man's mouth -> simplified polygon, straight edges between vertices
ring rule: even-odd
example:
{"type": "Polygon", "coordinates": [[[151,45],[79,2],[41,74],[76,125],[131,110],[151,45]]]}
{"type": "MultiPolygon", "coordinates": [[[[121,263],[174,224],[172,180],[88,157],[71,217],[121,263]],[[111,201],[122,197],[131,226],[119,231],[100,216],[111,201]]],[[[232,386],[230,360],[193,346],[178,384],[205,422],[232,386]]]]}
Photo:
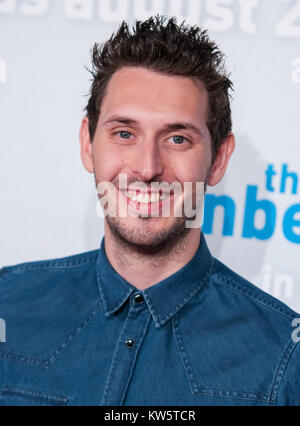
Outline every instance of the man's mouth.
{"type": "Polygon", "coordinates": [[[143,204],[158,203],[158,202],[166,200],[170,195],[170,193],[154,192],[148,191],[150,192],[142,192],[138,190],[133,191],[131,190],[129,191],[125,191],[125,194],[129,200],[139,203],[143,204]]]}
{"type": "Polygon", "coordinates": [[[133,189],[128,189],[126,190],[120,190],[120,193],[124,199],[128,207],[128,212],[130,211],[136,214],[136,212],[143,215],[157,217],[161,215],[166,211],[168,216],[170,215],[168,205],[169,207],[174,195],[173,190],[169,191],[165,191],[161,190],[157,191],[145,190],[133,189]]]}

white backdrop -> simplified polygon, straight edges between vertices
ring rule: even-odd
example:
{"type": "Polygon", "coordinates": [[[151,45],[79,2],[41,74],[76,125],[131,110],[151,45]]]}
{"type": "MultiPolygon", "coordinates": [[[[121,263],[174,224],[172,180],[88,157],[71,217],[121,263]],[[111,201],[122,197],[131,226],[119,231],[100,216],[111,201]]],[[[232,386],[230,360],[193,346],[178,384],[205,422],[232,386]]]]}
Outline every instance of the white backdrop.
{"type": "Polygon", "coordinates": [[[0,0],[0,196],[1,228],[0,267],[21,262],[65,256],[98,248],[103,234],[103,220],[96,216],[96,196],[93,177],[82,169],[79,153],[78,131],[91,79],[83,65],[90,65],[90,50],[94,42],[106,40],[124,18],[133,24],[134,19],[162,13],[206,28],[227,55],[227,67],[231,72],[235,87],[233,110],[234,131],[237,139],[237,148],[227,175],[223,182],[209,192],[206,205],[208,218],[204,228],[209,246],[216,257],[260,287],[282,300],[294,309],[300,312],[300,272],[299,268],[300,216],[300,0],[0,0]],[[213,202],[224,204],[217,207],[213,210],[213,202]]]}

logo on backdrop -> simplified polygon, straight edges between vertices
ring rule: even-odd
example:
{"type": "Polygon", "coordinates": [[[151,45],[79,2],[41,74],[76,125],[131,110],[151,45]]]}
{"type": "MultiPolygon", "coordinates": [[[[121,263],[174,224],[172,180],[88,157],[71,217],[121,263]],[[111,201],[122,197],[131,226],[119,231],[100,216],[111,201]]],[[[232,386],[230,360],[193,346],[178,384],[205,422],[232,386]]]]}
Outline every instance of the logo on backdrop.
{"type": "MultiPolygon", "coordinates": [[[[260,0],[240,0],[235,2],[230,0],[154,0],[65,0],[58,3],[62,13],[69,19],[81,21],[89,21],[95,18],[99,18],[104,22],[119,22],[123,20],[128,20],[132,15],[134,19],[144,19],[154,14],[174,15],[178,17],[178,21],[185,21],[190,24],[198,24],[212,31],[226,31],[236,26],[243,32],[249,34],[256,34],[258,30],[258,24],[263,4],[260,0]]],[[[300,0],[291,1],[287,4],[286,0],[276,0],[282,9],[281,15],[273,23],[273,33],[278,36],[297,38],[300,37],[300,0]]],[[[0,13],[7,14],[19,14],[30,17],[39,17],[47,14],[53,0],[1,0],[0,5],[0,13]]]]}
{"type": "MultiPolygon", "coordinates": [[[[268,164],[265,174],[265,188],[270,195],[270,198],[261,198],[259,194],[259,187],[256,185],[248,185],[246,189],[246,196],[244,208],[244,214],[241,235],[242,238],[255,238],[259,240],[269,240],[274,234],[276,226],[281,226],[284,237],[290,242],[296,244],[300,244],[300,205],[299,201],[289,206],[284,213],[281,222],[278,216],[277,206],[272,199],[272,194],[280,194],[283,198],[285,194],[296,196],[299,192],[299,175],[294,171],[290,170],[288,164],[282,164],[280,171],[272,164],[268,164]],[[258,213],[263,214],[263,226],[257,227],[255,218],[258,213]]],[[[222,195],[218,196],[211,194],[207,194],[205,198],[204,209],[204,216],[203,233],[208,234],[213,234],[213,227],[215,210],[217,206],[222,206],[224,210],[224,216],[222,236],[233,236],[237,208],[236,203],[233,198],[227,195],[222,195]]]]}

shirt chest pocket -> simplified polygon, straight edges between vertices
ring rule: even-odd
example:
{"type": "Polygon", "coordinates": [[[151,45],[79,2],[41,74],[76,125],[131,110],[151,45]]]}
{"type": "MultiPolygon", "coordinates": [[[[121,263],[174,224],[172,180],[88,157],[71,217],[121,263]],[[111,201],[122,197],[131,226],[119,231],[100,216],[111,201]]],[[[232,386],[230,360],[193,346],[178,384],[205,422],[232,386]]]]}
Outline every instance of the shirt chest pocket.
{"type": "MultiPolygon", "coordinates": [[[[18,361],[14,359],[0,359],[0,406],[66,406],[72,398],[70,395],[70,386],[62,381],[63,369],[57,367],[57,363],[48,368],[43,368],[42,363],[39,365],[30,365],[30,362],[18,361]]],[[[14,354],[9,354],[13,358],[14,354]]]]}
{"type": "MultiPolygon", "coordinates": [[[[174,324],[174,329],[178,347],[189,381],[193,395],[209,405],[213,405],[218,401],[220,405],[245,405],[272,405],[272,390],[275,379],[275,374],[278,369],[278,363],[275,357],[268,353],[264,348],[256,347],[255,339],[251,342],[246,341],[242,335],[231,333],[227,340],[222,334],[223,330],[218,334],[218,327],[209,327],[198,332],[196,327],[191,328],[185,323],[175,319],[174,324]]],[[[195,320],[191,324],[198,324],[195,320]]]]}
{"type": "Polygon", "coordinates": [[[68,405],[70,400],[75,396],[73,391],[76,374],[72,375],[70,371],[76,372],[81,363],[78,353],[84,353],[86,338],[82,332],[90,322],[92,314],[75,329],[63,330],[63,326],[55,331],[47,330],[43,333],[36,333],[30,341],[22,337],[20,332],[16,337],[11,333],[6,343],[0,345],[0,406],[63,406],[68,405]]]}
{"type": "Polygon", "coordinates": [[[3,406],[66,406],[69,402],[69,398],[65,397],[61,395],[54,395],[54,394],[42,391],[38,391],[26,388],[21,388],[10,386],[3,386],[1,390],[0,399],[0,405],[3,406]]]}

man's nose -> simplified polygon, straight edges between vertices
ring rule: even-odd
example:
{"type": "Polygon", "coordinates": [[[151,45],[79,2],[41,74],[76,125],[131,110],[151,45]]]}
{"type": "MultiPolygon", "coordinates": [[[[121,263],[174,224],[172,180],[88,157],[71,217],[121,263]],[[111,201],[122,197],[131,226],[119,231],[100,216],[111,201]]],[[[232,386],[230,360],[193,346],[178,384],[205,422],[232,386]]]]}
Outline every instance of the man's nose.
{"type": "Polygon", "coordinates": [[[164,169],[162,156],[159,147],[156,142],[151,140],[149,141],[145,141],[138,146],[131,161],[131,168],[132,172],[136,175],[139,180],[144,181],[152,181],[159,176],[163,174],[164,169]]]}

